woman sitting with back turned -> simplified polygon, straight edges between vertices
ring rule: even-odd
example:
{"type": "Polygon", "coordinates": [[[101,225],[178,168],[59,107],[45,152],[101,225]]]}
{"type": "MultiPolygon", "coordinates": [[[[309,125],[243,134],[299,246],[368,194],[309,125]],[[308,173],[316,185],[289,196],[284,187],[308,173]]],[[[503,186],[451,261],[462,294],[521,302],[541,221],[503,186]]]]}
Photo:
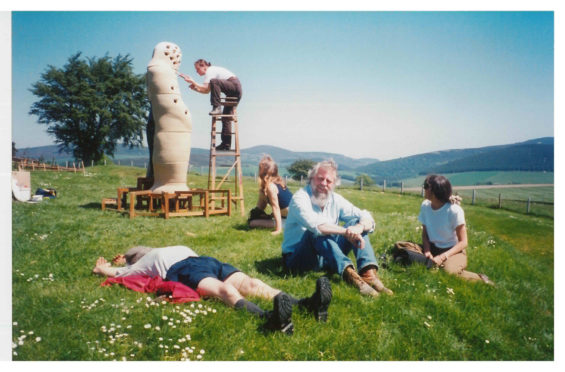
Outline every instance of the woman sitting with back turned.
{"type": "Polygon", "coordinates": [[[434,265],[442,268],[447,272],[461,277],[466,280],[483,281],[488,284],[493,284],[486,275],[472,272],[465,270],[467,266],[467,259],[466,248],[468,244],[464,210],[460,207],[458,197],[452,195],[452,188],[448,179],[440,175],[428,175],[423,185],[426,199],[422,203],[418,219],[422,224],[422,246],[408,242],[397,242],[396,246],[400,251],[404,251],[410,261],[426,263],[429,267],[434,265]]]}
{"type": "Polygon", "coordinates": [[[275,228],[271,235],[276,235],[282,233],[283,224],[282,217],[286,218],[292,194],[288,189],[283,179],[278,173],[278,168],[275,162],[270,156],[266,155],[261,160],[259,164],[259,196],[257,205],[250,213],[249,226],[253,228],[259,227],[270,228],[275,228]],[[268,203],[271,207],[272,211],[272,216],[264,213],[268,203]]]}

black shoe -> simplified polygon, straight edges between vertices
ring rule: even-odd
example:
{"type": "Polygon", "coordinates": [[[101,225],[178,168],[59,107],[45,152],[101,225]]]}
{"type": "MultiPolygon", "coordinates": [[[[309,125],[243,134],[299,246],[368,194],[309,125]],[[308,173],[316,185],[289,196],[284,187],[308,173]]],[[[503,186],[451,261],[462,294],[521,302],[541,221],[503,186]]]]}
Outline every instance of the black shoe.
{"type": "Polygon", "coordinates": [[[210,115],[218,115],[222,114],[221,106],[214,106],[212,110],[209,114],[210,115]]]}
{"type": "Polygon", "coordinates": [[[229,151],[231,147],[230,145],[225,143],[222,143],[216,147],[216,150],[219,151],[229,151]]]}
{"type": "Polygon", "coordinates": [[[292,303],[290,297],[285,292],[281,292],[273,298],[274,307],[273,311],[269,313],[268,318],[267,327],[272,330],[280,331],[288,335],[292,335],[294,326],[291,319],[292,313],[292,303]]]}
{"type": "Polygon", "coordinates": [[[310,306],[311,311],[313,311],[315,316],[318,321],[326,322],[328,315],[328,310],[332,297],[332,291],[330,282],[327,277],[322,277],[317,280],[316,285],[316,292],[312,295],[311,299],[310,306]]]}

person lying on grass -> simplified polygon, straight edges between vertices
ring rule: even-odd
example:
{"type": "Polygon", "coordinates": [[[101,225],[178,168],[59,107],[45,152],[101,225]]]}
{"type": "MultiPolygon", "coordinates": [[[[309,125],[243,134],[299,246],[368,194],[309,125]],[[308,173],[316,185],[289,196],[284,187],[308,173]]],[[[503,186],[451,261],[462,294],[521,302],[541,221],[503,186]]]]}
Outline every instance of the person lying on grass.
{"type": "Polygon", "coordinates": [[[464,212],[460,205],[460,197],[452,195],[452,187],[448,179],[440,175],[428,175],[424,182],[425,199],[422,203],[418,219],[422,224],[422,245],[406,242],[396,242],[396,246],[400,251],[404,251],[409,262],[417,262],[426,263],[428,267],[437,266],[449,273],[459,276],[464,279],[474,281],[482,281],[488,284],[493,284],[485,274],[479,274],[465,270],[467,266],[467,259],[466,248],[468,244],[464,212]]]}
{"type": "Polygon", "coordinates": [[[316,283],[316,290],[312,296],[305,298],[297,299],[280,290],[271,287],[259,279],[250,277],[229,264],[221,262],[212,257],[204,256],[199,256],[191,249],[185,246],[175,246],[160,248],[153,248],[141,246],[137,246],[130,249],[124,254],[115,256],[112,261],[114,266],[103,257],[98,257],[92,273],[110,277],[123,277],[133,275],[159,276],[166,280],[180,282],[195,290],[203,297],[213,297],[236,309],[244,309],[253,314],[266,319],[268,328],[281,331],[287,334],[292,334],[293,330],[292,315],[292,306],[297,305],[313,312],[319,321],[326,321],[328,308],[332,297],[331,284],[326,277],[319,278],[316,283]],[[245,299],[254,296],[273,301],[274,307],[273,311],[264,311],[256,304],[245,299]]]}

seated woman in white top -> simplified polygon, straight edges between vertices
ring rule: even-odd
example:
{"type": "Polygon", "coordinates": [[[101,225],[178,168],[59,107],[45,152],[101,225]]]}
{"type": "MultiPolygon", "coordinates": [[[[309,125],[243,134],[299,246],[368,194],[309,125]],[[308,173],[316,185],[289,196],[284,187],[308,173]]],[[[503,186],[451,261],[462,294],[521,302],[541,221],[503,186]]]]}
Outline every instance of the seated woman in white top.
{"type": "Polygon", "coordinates": [[[299,300],[277,289],[272,288],[259,279],[250,277],[229,264],[221,262],[212,257],[204,256],[199,256],[190,248],[183,246],[176,246],[160,248],[152,248],[141,246],[130,248],[124,255],[116,255],[113,260],[114,266],[103,257],[99,257],[93,270],[95,274],[112,277],[119,277],[137,275],[159,276],[166,280],[178,281],[194,289],[202,296],[214,297],[237,309],[243,308],[250,312],[263,318],[267,318],[269,328],[283,331],[288,334],[292,334],[293,328],[291,317],[293,305],[299,305],[314,313],[319,320],[325,321],[327,317],[327,311],[332,295],[330,281],[324,277],[319,278],[316,284],[316,292],[311,296],[299,300]],[[244,298],[249,296],[253,296],[273,300],[274,308],[273,312],[266,312],[253,303],[244,298]]]}
{"type": "MultiPolygon", "coordinates": [[[[467,259],[466,248],[468,244],[465,218],[463,209],[459,206],[459,199],[453,196],[450,182],[442,175],[429,175],[424,181],[425,199],[420,208],[419,220],[422,224],[422,247],[415,244],[411,246],[412,250],[408,256],[411,261],[425,262],[439,267],[452,274],[457,275],[467,280],[482,281],[488,284],[493,284],[486,275],[467,271],[467,259]]],[[[400,241],[396,247],[402,246],[400,241]]]]}

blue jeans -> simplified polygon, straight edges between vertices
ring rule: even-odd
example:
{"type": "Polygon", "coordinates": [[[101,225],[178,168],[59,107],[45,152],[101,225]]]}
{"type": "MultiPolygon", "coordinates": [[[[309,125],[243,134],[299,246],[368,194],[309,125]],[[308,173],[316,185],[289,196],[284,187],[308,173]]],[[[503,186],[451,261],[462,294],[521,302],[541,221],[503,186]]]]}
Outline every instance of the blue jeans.
{"type": "MultiPolygon", "coordinates": [[[[306,231],[302,239],[302,245],[292,253],[288,254],[283,257],[286,266],[289,270],[301,272],[311,270],[317,271],[324,270],[342,275],[346,267],[353,266],[352,262],[347,255],[353,250],[356,259],[357,267],[359,272],[370,266],[378,267],[373,248],[366,233],[362,234],[365,245],[363,249],[358,248],[349,242],[344,236],[338,235],[325,235],[315,236],[311,231],[306,231]]],[[[352,226],[358,223],[358,221],[352,221],[344,227],[352,226]]]]}

